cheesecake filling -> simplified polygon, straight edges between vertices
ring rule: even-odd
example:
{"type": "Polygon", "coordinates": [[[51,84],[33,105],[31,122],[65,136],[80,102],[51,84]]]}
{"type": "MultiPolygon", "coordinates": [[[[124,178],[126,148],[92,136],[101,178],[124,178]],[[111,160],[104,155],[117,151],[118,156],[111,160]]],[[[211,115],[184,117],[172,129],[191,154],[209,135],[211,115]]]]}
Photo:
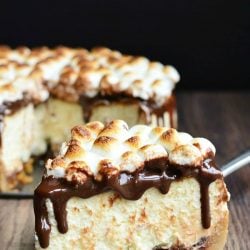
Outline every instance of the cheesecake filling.
{"type": "Polygon", "coordinates": [[[43,177],[42,181],[35,191],[34,198],[35,224],[35,228],[41,248],[45,248],[49,246],[49,237],[51,229],[45,200],[50,199],[53,205],[54,213],[58,228],[59,233],[65,233],[68,231],[66,205],[68,200],[73,197],[77,197],[85,199],[98,194],[112,190],[116,192],[123,198],[129,200],[139,200],[146,190],[154,187],[159,190],[162,194],[167,194],[169,190],[170,186],[173,181],[180,181],[184,178],[195,178],[200,186],[201,216],[202,227],[206,229],[210,227],[211,222],[209,200],[209,185],[217,179],[223,179],[221,171],[215,166],[213,152],[203,161],[202,165],[196,167],[185,165],[181,165],[171,164],[166,156],[156,159],[150,160],[146,162],[144,168],[140,168],[131,173],[126,171],[120,171],[110,168],[110,171],[103,173],[102,178],[97,180],[83,170],[76,170],[85,177],[84,182],[80,183],[76,180],[68,181],[64,178],[55,178],[52,176],[47,176],[43,177]]]}
{"type": "MultiPolygon", "coordinates": [[[[79,102],[84,109],[84,118],[85,122],[89,122],[97,119],[92,118],[94,112],[97,107],[101,106],[124,105],[124,106],[135,105],[138,107],[138,120],[133,124],[129,124],[129,126],[142,123],[147,124],[152,124],[152,115],[154,115],[158,118],[163,118],[165,113],[167,112],[169,116],[169,123],[170,127],[176,127],[177,125],[175,120],[176,104],[175,96],[171,95],[162,105],[157,104],[154,100],[145,100],[138,98],[132,98],[125,95],[119,94],[117,95],[104,95],[106,96],[99,95],[93,98],[86,97],[81,95],[79,102]]],[[[109,120],[121,118],[119,117],[113,117],[109,114],[110,115],[109,120]]],[[[102,120],[98,119],[103,122],[102,120]]]]}
{"type": "MultiPolygon", "coordinates": [[[[93,120],[99,120],[106,122],[114,118],[123,118],[131,122],[130,126],[142,123],[157,125],[152,123],[152,115],[161,118],[167,113],[169,118],[166,126],[170,125],[175,128],[176,124],[174,115],[175,111],[175,96],[170,96],[163,105],[159,106],[152,101],[147,101],[136,98],[132,98],[123,96],[100,96],[92,98],[81,97],[80,101],[75,103],[60,100],[56,98],[52,98],[44,102],[37,104],[28,97],[14,102],[5,102],[0,105],[0,147],[7,147],[7,143],[3,143],[3,137],[7,127],[12,125],[5,123],[5,117],[11,120],[13,116],[27,107],[32,106],[29,112],[29,117],[24,119],[31,119],[29,126],[34,129],[23,127],[23,134],[29,131],[29,136],[33,138],[25,141],[27,143],[18,143],[23,145],[24,149],[15,151],[20,153],[22,157],[15,156],[16,161],[15,165],[18,165],[18,169],[13,172],[9,171],[8,176],[15,176],[16,172],[22,171],[22,163],[27,162],[31,156],[38,155],[45,153],[47,147],[47,143],[51,144],[52,148],[57,150],[59,145],[64,141],[69,139],[70,133],[70,128],[76,125],[93,120]],[[25,158],[21,153],[25,149],[25,158]],[[98,114],[98,106],[102,108],[98,114]]],[[[23,139],[15,137],[11,143],[18,144],[17,141],[23,139]]],[[[2,164],[6,166],[6,163],[3,160],[2,164]]]]}
{"type": "MultiPolygon", "coordinates": [[[[4,102],[4,103],[0,105],[0,134],[2,133],[3,127],[3,122],[5,115],[11,115],[13,114],[22,108],[27,106],[31,101],[26,98],[12,102],[4,102]]],[[[1,138],[0,136],[0,146],[2,145],[1,138]]]]}

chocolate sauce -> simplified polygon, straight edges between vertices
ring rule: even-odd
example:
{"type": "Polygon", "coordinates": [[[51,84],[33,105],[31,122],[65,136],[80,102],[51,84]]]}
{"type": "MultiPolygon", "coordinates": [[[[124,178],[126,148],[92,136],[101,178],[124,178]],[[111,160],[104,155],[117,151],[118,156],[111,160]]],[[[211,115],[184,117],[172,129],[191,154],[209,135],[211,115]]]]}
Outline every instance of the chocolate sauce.
{"type": "Polygon", "coordinates": [[[88,176],[87,180],[82,184],[74,182],[70,182],[63,178],[55,178],[51,176],[43,177],[42,181],[35,191],[34,198],[35,228],[41,247],[46,248],[49,244],[49,238],[51,227],[48,218],[48,214],[46,206],[46,199],[50,199],[53,205],[54,213],[60,234],[68,231],[66,205],[68,200],[73,197],[79,197],[84,199],[112,190],[125,199],[132,200],[136,200],[140,198],[146,190],[153,187],[158,189],[163,194],[167,194],[169,190],[170,186],[173,181],[178,181],[187,177],[193,177],[200,183],[201,201],[201,212],[202,224],[204,228],[210,228],[210,223],[209,194],[208,189],[209,185],[218,178],[222,178],[222,174],[216,167],[213,161],[213,157],[205,159],[202,166],[196,168],[189,166],[171,165],[166,158],[161,158],[157,160],[148,161],[142,169],[139,169],[132,173],[126,172],[120,172],[114,175],[104,175],[101,181],[96,181],[92,176],[88,176]]]}
{"type": "Polygon", "coordinates": [[[166,102],[162,105],[159,106],[155,101],[151,100],[145,100],[138,98],[134,98],[126,96],[122,94],[117,94],[119,95],[104,95],[106,96],[99,95],[93,98],[90,98],[83,96],[80,97],[80,103],[84,108],[84,118],[85,122],[89,122],[92,115],[92,109],[100,105],[107,105],[107,106],[113,103],[132,104],[137,104],[139,107],[139,113],[140,111],[139,117],[144,116],[146,121],[146,124],[150,124],[151,120],[151,115],[154,114],[158,117],[162,117],[164,113],[164,112],[168,112],[170,116],[170,123],[171,127],[174,127],[174,119],[173,114],[176,108],[176,103],[175,98],[173,95],[168,98],[166,102]]]}
{"type": "Polygon", "coordinates": [[[26,106],[32,101],[30,101],[26,99],[21,99],[23,100],[19,100],[12,102],[4,102],[4,103],[0,105],[0,115],[9,115],[13,114],[21,108],[26,106]]]}

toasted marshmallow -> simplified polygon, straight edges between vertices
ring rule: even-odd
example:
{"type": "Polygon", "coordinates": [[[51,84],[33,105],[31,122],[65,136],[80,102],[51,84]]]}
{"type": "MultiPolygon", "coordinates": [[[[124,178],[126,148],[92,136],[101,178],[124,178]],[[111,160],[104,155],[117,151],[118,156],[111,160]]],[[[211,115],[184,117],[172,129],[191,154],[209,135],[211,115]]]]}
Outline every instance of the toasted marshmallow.
{"type": "Polygon", "coordinates": [[[215,149],[212,143],[206,139],[202,138],[194,138],[190,135],[182,132],[178,132],[174,129],[169,129],[162,127],[153,128],[145,125],[137,125],[129,129],[126,123],[120,120],[115,120],[105,125],[99,122],[93,122],[83,125],[74,127],[71,132],[71,138],[65,150],[65,143],[62,147],[61,153],[58,158],[48,162],[46,166],[48,175],[60,176],[64,173],[67,179],[73,179],[77,182],[81,177],[89,173],[99,179],[103,173],[118,171],[124,171],[133,172],[140,168],[144,167],[145,163],[148,161],[164,157],[172,164],[181,165],[186,165],[193,167],[201,166],[208,155],[208,152],[215,154],[215,149]],[[82,168],[80,172],[84,171],[84,175],[80,174],[73,178],[73,172],[75,168],[77,173],[82,168]],[[61,168],[65,169],[65,172],[58,170],[61,168]],[[77,167],[72,168],[72,164],[77,167]],[[71,167],[71,171],[66,170],[71,167]]]}
{"type": "Polygon", "coordinates": [[[8,83],[13,84],[13,91],[8,95],[2,95],[0,102],[18,100],[22,99],[24,95],[28,93],[30,99],[34,99],[37,101],[43,101],[47,99],[50,92],[59,98],[71,101],[77,101],[81,95],[89,97],[93,97],[101,93],[110,95],[120,93],[145,100],[153,100],[161,106],[171,94],[175,84],[179,81],[180,77],[175,68],[169,65],[165,66],[158,62],[151,62],[145,57],[132,56],[124,55],[117,51],[113,51],[107,48],[96,48],[90,51],[83,49],[75,49],[63,47],[52,49],[45,47],[33,49],[31,50],[25,47],[19,48],[15,50],[8,47],[1,46],[0,49],[0,81],[4,80],[8,83]],[[46,83],[46,88],[43,84],[46,83]]]}

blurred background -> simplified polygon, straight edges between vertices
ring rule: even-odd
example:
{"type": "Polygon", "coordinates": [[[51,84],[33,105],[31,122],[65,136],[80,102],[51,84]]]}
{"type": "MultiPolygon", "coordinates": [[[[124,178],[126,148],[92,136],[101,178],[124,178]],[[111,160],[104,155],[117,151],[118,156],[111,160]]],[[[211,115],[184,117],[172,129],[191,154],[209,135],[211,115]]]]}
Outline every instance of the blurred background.
{"type": "MultiPolygon", "coordinates": [[[[24,1],[0,0],[0,44],[6,44],[13,47],[24,45],[31,47],[64,45],[91,48],[95,46],[107,46],[125,53],[143,55],[166,64],[174,65],[181,74],[181,82],[177,84],[177,98],[179,122],[179,130],[188,132],[195,136],[203,136],[210,139],[217,148],[217,161],[220,166],[231,158],[250,147],[250,4],[250,0],[171,0],[59,0],[42,1],[28,0],[24,1]]],[[[34,221],[32,200],[10,200],[0,199],[0,235],[1,249],[34,249],[34,221]]],[[[229,234],[226,250],[245,249],[250,249],[250,216],[250,184],[249,180],[250,168],[248,167],[237,172],[225,179],[231,194],[230,208],[231,212],[229,234]]]]}
{"type": "Polygon", "coordinates": [[[127,53],[145,55],[151,59],[174,65],[181,72],[182,79],[177,89],[208,89],[212,90],[225,89],[231,90],[242,89],[250,89],[250,1],[224,1],[220,0],[202,1],[194,0],[186,1],[182,0],[174,1],[155,0],[133,1],[109,0],[47,1],[34,1],[30,0],[24,1],[1,0],[0,7],[0,43],[7,44],[13,46],[25,45],[33,47],[44,45],[53,46],[57,45],[78,46],[90,48],[99,45],[103,45],[127,53]]]}

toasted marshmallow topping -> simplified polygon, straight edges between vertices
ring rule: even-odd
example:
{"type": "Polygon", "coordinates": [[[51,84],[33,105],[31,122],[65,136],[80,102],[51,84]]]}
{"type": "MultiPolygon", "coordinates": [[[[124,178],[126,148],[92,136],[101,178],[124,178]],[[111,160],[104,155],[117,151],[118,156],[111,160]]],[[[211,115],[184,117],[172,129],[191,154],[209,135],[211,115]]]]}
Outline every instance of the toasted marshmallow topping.
{"type": "Polygon", "coordinates": [[[178,72],[171,66],[165,66],[158,62],[150,62],[147,58],[128,55],[124,55],[117,51],[113,51],[107,48],[96,48],[89,51],[82,49],[74,49],[63,47],[52,49],[45,47],[31,50],[25,47],[14,49],[2,46],[0,49],[0,104],[7,101],[13,101],[22,99],[25,93],[31,99],[38,101],[43,101],[47,99],[50,92],[59,98],[70,101],[77,101],[81,95],[89,97],[93,97],[99,94],[106,95],[110,95],[118,93],[146,100],[151,99],[160,104],[164,102],[168,96],[170,96],[175,85],[180,79],[178,72]]]}
{"type": "Polygon", "coordinates": [[[153,128],[145,125],[136,125],[129,129],[126,123],[121,120],[115,120],[105,125],[99,122],[92,122],[82,126],[77,126],[72,129],[71,134],[71,139],[67,144],[63,144],[59,155],[53,160],[48,160],[46,165],[47,175],[51,175],[57,178],[65,177],[69,181],[73,180],[82,183],[86,178],[86,176],[94,176],[97,180],[102,178],[103,175],[111,175],[121,171],[133,172],[138,169],[143,167],[147,161],[159,158],[166,157],[171,164],[182,165],[186,165],[190,167],[196,167],[200,166],[205,158],[207,158],[212,152],[215,156],[215,148],[211,142],[203,138],[193,138],[190,134],[178,132],[174,129],[169,129],[162,127],[153,128]]]}

